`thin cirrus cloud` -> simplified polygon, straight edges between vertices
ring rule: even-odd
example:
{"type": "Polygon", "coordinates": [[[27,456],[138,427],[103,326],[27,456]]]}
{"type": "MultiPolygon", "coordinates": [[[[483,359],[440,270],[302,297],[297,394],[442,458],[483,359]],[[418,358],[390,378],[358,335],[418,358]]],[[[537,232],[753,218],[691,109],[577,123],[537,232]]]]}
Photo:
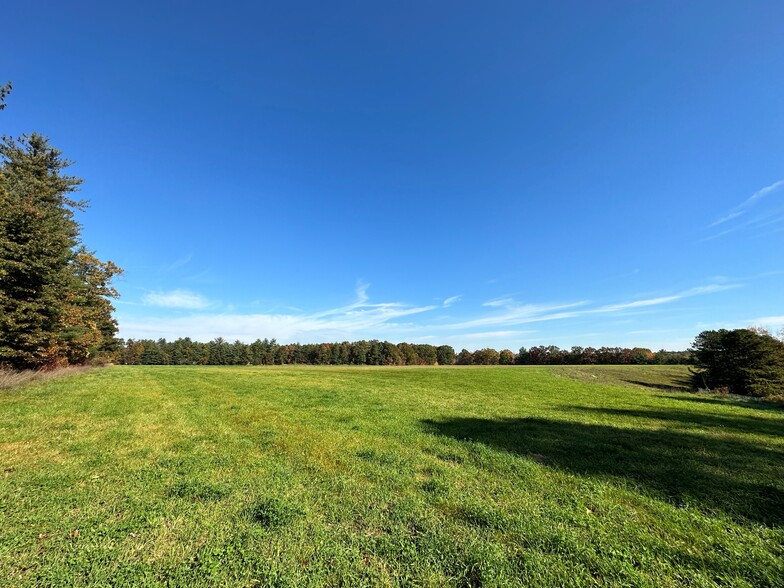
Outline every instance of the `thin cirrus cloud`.
{"type": "Polygon", "coordinates": [[[483,303],[482,307],[501,308],[501,312],[445,325],[445,328],[456,329],[471,329],[492,326],[510,326],[547,320],[554,320],[560,318],[568,318],[579,315],[574,309],[587,305],[585,301],[569,303],[543,304],[520,304],[510,298],[504,298],[483,303]]]}
{"type": "Polygon", "coordinates": [[[182,267],[188,264],[193,259],[193,255],[194,254],[190,253],[176,260],[169,265],[163,271],[167,272],[173,271],[182,267]]]}
{"type": "Polygon", "coordinates": [[[140,299],[145,306],[150,306],[175,309],[198,310],[208,308],[211,304],[208,299],[197,293],[179,289],[166,292],[148,292],[140,299]]]}
{"type": "Polygon", "coordinates": [[[497,331],[491,331],[468,333],[460,337],[470,341],[476,340],[497,339],[507,339],[513,337],[519,337],[533,333],[536,331],[526,330],[501,330],[497,331]]]}
{"type": "MultiPolygon", "coordinates": [[[[317,342],[363,338],[377,338],[379,332],[389,333],[391,337],[410,333],[415,327],[409,324],[398,324],[400,319],[439,308],[433,305],[417,306],[396,302],[370,303],[366,291],[369,285],[361,284],[357,288],[355,301],[345,306],[310,313],[198,314],[165,318],[121,318],[120,325],[123,336],[130,338],[167,338],[190,337],[197,340],[210,340],[219,336],[230,339],[251,340],[262,337],[275,338],[283,342],[317,342]]],[[[175,291],[167,293],[151,293],[144,297],[150,305],[184,308],[190,303],[193,310],[204,308],[210,304],[204,297],[185,291],[175,291]]]]}
{"type": "Polygon", "coordinates": [[[447,298],[443,300],[442,305],[444,307],[448,307],[457,302],[462,298],[462,295],[455,295],[457,296],[452,296],[447,298]]]}
{"type": "Polygon", "coordinates": [[[759,317],[755,319],[748,321],[748,325],[758,325],[767,328],[784,328],[784,315],[779,316],[769,316],[759,317]]]}
{"type": "Polygon", "coordinates": [[[509,298],[485,302],[483,306],[503,309],[500,313],[447,325],[445,327],[453,329],[469,329],[491,325],[498,326],[511,326],[530,323],[575,318],[587,315],[617,313],[661,305],[691,297],[714,293],[738,287],[740,284],[712,284],[693,288],[668,296],[640,299],[621,303],[593,306],[585,301],[561,304],[520,304],[509,298]]]}
{"type": "Polygon", "coordinates": [[[613,312],[631,309],[654,306],[690,297],[718,292],[739,287],[739,284],[729,283],[713,284],[692,288],[673,295],[660,297],[637,300],[625,303],[603,306],[588,312],[595,312],[599,313],[606,312],[613,312]]]}
{"type": "Polygon", "coordinates": [[[519,325],[548,321],[559,321],[595,315],[632,315],[687,298],[715,293],[737,287],[733,282],[695,287],[672,295],[638,299],[612,304],[596,304],[585,301],[544,304],[521,304],[510,298],[491,300],[478,307],[478,314],[461,321],[448,323],[439,321],[439,312],[445,305],[414,305],[397,302],[370,302],[366,284],[360,284],[355,291],[355,300],[344,306],[313,312],[296,312],[243,314],[234,312],[197,312],[210,308],[211,303],[202,295],[182,290],[148,293],[143,299],[145,305],[192,310],[188,315],[150,318],[130,316],[120,316],[120,333],[127,338],[167,338],[190,337],[197,340],[206,341],[219,337],[249,341],[259,338],[274,338],[281,342],[310,343],[341,340],[384,339],[395,341],[431,341],[458,345],[489,345],[500,339],[509,341],[521,339],[533,332],[516,329],[519,325]]]}
{"type": "Polygon", "coordinates": [[[769,316],[761,316],[739,320],[716,322],[698,322],[695,326],[696,330],[713,330],[722,328],[729,329],[734,329],[754,327],[760,327],[773,332],[780,330],[780,334],[784,334],[784,315],[771,315],[769,316]]]}
{"type": "Polygon", "coordinates": [[[784,217],[773,218],[772,220],[770,214],[763,214],[741,223],[731,222],[745,215],[753,208],[757,206],[771,195],[780,191],[784,188],[784,179],[775,182],[758,190],[735,207],[726,214],[708,225],[705,229],[713,229],[721,226],[722,230],[706,237],[699,241],[709,241],[748,227],[760,228],[783,221],[784,217]]]}

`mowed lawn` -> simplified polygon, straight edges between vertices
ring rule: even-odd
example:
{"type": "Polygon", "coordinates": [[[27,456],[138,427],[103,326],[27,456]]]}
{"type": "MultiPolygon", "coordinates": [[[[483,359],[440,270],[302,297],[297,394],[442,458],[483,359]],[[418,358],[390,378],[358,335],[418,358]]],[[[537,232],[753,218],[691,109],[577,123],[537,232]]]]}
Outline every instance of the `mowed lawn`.
{"type": "Polygon", "coordinates": [[[784,586],[784,409],[677,390],[686,368],[446,367],[423,368],[203,367],[109,367],[0,393],[0,584],[17,586],[142,585],[202,586],[784,586]]]}

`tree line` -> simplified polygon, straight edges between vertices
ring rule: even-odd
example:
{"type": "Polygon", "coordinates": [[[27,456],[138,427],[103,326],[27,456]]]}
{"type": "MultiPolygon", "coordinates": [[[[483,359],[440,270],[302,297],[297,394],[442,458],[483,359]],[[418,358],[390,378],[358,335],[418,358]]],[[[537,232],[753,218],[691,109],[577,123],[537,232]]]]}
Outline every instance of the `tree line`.
{"type": "Polygon", "coordinates": [[[127,365],[274,365],[297,364],[324,365],[500,365],[610,364],[667,364],[688,363],[691,358],[690,352],[652,351],[644,348],[592,347],[573,347],[569,350],[562,350],[555,346],[522,348],[516,354],[510,350],[480,349],[473,352],[463,349],[459,354],[449,345],[436,346],[428,344],[392,343],[387,341],[367,340],[312,344],[280,344],[274,339],[257,340],[252,343],[230,342],[220,337],[206,343],[183,338],[172,341],[145,339],[123,341],[116,356],[119,363],[127,365]]]}

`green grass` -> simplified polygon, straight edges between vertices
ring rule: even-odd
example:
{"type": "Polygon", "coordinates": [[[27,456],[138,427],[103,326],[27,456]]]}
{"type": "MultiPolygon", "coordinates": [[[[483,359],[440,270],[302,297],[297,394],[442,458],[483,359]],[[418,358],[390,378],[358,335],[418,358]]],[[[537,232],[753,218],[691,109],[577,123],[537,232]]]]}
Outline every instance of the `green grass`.
{"type": "Polygon", "coordinates": [[[139,585],[364,586],[784,586],[784,411],[779,407],[674,391],[688,372],[682,367],[506,368],[238,368],[161,366],[105,368],[0,393],[0,584],[21,586],[139,585]]]}
{"type": "Polygon", "coordinates": [[[576,366],[561,365],[550,367],[550,371],[555,375],[567,377],[580,381],[598,384],[628,385],[641,386],[660,390],[687,391],[691,390],[691,374],[687,366],[679,365],[614,365],[576,366]]]}

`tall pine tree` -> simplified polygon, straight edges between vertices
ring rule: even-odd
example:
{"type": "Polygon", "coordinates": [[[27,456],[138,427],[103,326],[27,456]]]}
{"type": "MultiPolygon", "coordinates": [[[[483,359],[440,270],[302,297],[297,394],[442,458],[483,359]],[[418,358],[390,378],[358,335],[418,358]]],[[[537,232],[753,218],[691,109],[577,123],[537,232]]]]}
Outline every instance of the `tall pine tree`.
{"type": "Polygon", "coordinates": [[[80,227],[74,218],[74,211],[84,209],[87,203],[71,198],[83,180],[63,173],[69,164],[44,136],[32,134],[17,139],[4,138],[0,144],[0,287],[0,364],[19,369],[49,367],[84,362],[93,355],[112,350],[116,326],[111,315],[113,309],[107,298],[118,294],[111,286],[111,279],[122,270],[110,262],[101,262],[80,243],[80,227]]]}

